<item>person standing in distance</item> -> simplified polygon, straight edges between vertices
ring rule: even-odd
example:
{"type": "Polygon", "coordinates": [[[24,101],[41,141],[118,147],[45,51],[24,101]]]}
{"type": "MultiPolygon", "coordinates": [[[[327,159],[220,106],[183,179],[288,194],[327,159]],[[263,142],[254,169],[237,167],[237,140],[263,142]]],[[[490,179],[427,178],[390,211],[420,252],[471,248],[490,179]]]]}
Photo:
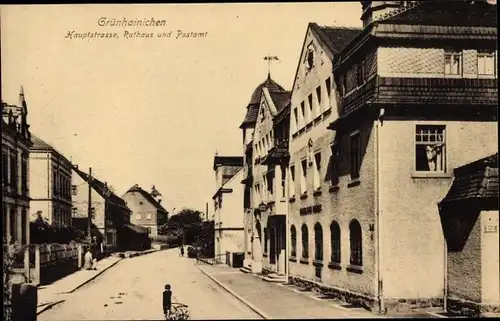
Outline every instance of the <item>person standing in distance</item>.
{"type": "Polygon", "coordinates": [[[165,285],[165,289],[163,292],[163,311],[166,318],[167,320],[170,315],[171,309],[171,303],[172,293],[170,284],[166,284],[168,285],[165,285]]]}

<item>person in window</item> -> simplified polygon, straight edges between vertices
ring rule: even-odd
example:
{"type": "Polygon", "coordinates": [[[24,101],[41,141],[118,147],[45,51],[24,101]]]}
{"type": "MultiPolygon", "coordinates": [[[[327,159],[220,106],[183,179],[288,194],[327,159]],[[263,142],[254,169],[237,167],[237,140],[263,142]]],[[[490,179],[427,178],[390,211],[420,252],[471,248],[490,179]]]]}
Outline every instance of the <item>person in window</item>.
{"type": "Polygon", "coordinates": [[[172,293],[170,284],[166,284],[168,285],[165,285],[165,289],[163,292],[163,310],[164,314],[167,319],[170,314],[171,310],[171,301],[172,293]]]}

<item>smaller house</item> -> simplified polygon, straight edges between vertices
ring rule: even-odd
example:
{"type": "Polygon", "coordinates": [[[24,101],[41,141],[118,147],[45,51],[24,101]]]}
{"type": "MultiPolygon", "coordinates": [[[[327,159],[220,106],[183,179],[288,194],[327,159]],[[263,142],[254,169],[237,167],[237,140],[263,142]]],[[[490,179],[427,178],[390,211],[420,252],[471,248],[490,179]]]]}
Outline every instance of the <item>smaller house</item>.
{"type": "Polygon", "coordinates": [[[134,184],[122,197],[133,213],[131,216],[130,222],[137,226],[141,226],[147,229],[150,236],[158,236],[158,227],[164,225],[168,219],[168,212],[161,204],[161,192],[160,194],[153,184],[151,193],[149,193],[143,189],[138,184],[134,184]]]}
{"type": "Polygon", "coordinates": [[[244,186],[240,183],[243,179],[243,157],[225,156],[215,156],[213,168],[215,173],[216,183],[216,190],[212,198],[214,203],[214,236],[215,254],[216,258],[227,264],[233,265],[231,253],[244,253],[244,211],[243,204],[244,186]]]}
{"type": "Polygon", "coordinates": [[[500,269],[499,204],[498,153],[454,169],[455,178],[446,196],[439,204],[439,209],[443,230],[447,245],[447,289],[448,311],[468,315],[477,315],[487,312],[500,312],[500,269]]]}

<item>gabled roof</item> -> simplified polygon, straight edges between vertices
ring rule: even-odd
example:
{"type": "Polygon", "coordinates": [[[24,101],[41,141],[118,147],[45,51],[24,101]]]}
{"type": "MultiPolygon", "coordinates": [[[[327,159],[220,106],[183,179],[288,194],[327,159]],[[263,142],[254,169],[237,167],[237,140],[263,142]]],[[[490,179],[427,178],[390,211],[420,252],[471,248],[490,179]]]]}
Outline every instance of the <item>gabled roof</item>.
{"type": "Polygon", "coordinates": [[[271,92],[275,92],[284,91],[284,88],[281,86],[270,77],[269,73],[267,79],[256,87],[252,95],[249,103],[247,106],[247,112],[243,121],[239,128],[242,128],[254,125],[257,119],[257,115],[258,111],[263,88],[267,88],[271,92]]]}
{"type": "Polygon", "coordinates": [[[291,91],[283,91],[281,92],[269,92],[270,95],[276,108],[277,113],[276,116],[278,114],[285,108],[290,104],[291,98],[291,91]]]}
{"type": "Polygon", "coordinates": [[[32,133],[31,138],[31,139],[33,143],[32,147],[29,149],[36,150],[54,150],[54,148],[50,145],[44,141],[36,135],[32,133]]]}
{"type": "Polygon", "coordinates": [[[158,210],[165,212],[168,214],[168,211],[157,201],[156,201],[152,195],[143,189],[137,184],[136,184],[130,188],[126,193],[137,192],[141,194],[144,198],[158,210]]]}
{"type": "Polygon", "coordinates": [[[498,191],[499,187],[498,172],[498,153],[497,153],[460,167],[454,170],[455,178],[452,185],[445,198],[440,203],[440,205],[457,201],[477,199],[498,199],[499,196],[498,191]]]}
{"type": "Polygon", "coordinates": [[[89,182],[89,174],[85,173],[78,169],[78,166],[73,165],[73,170],[85,181],[102,197],[111,203],[115,205],[119,206],[128,211],[131,212],[131,211],[127,206],[124,200],[118,196],[108,189],[106,184],[97,179],[96,177],[92,176],[90,183],[89,182]]]}

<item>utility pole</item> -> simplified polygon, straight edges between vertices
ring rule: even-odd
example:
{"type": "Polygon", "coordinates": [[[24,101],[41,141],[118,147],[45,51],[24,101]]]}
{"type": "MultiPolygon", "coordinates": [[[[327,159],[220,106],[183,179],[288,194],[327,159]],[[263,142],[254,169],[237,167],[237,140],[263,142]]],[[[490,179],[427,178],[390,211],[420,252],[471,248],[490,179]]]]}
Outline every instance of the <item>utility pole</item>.
{"type": "Polygon", "coordinates": [[[90,243],[92,243],[91,227],[92,225],[92,195],[91,197],[92,191],[91,185],[92,177],[92,169],[90,166],[89,170],[88,183],[88,229],[88,235],[90,243]]]}
{"type": "Polygon", "coordinates": [[[209,219],[208,212],[208,202],[206,202],[206,213],[205,211],[206,215],[206,220],[208,221],[209,220],[208,217],[209,219]]]}

